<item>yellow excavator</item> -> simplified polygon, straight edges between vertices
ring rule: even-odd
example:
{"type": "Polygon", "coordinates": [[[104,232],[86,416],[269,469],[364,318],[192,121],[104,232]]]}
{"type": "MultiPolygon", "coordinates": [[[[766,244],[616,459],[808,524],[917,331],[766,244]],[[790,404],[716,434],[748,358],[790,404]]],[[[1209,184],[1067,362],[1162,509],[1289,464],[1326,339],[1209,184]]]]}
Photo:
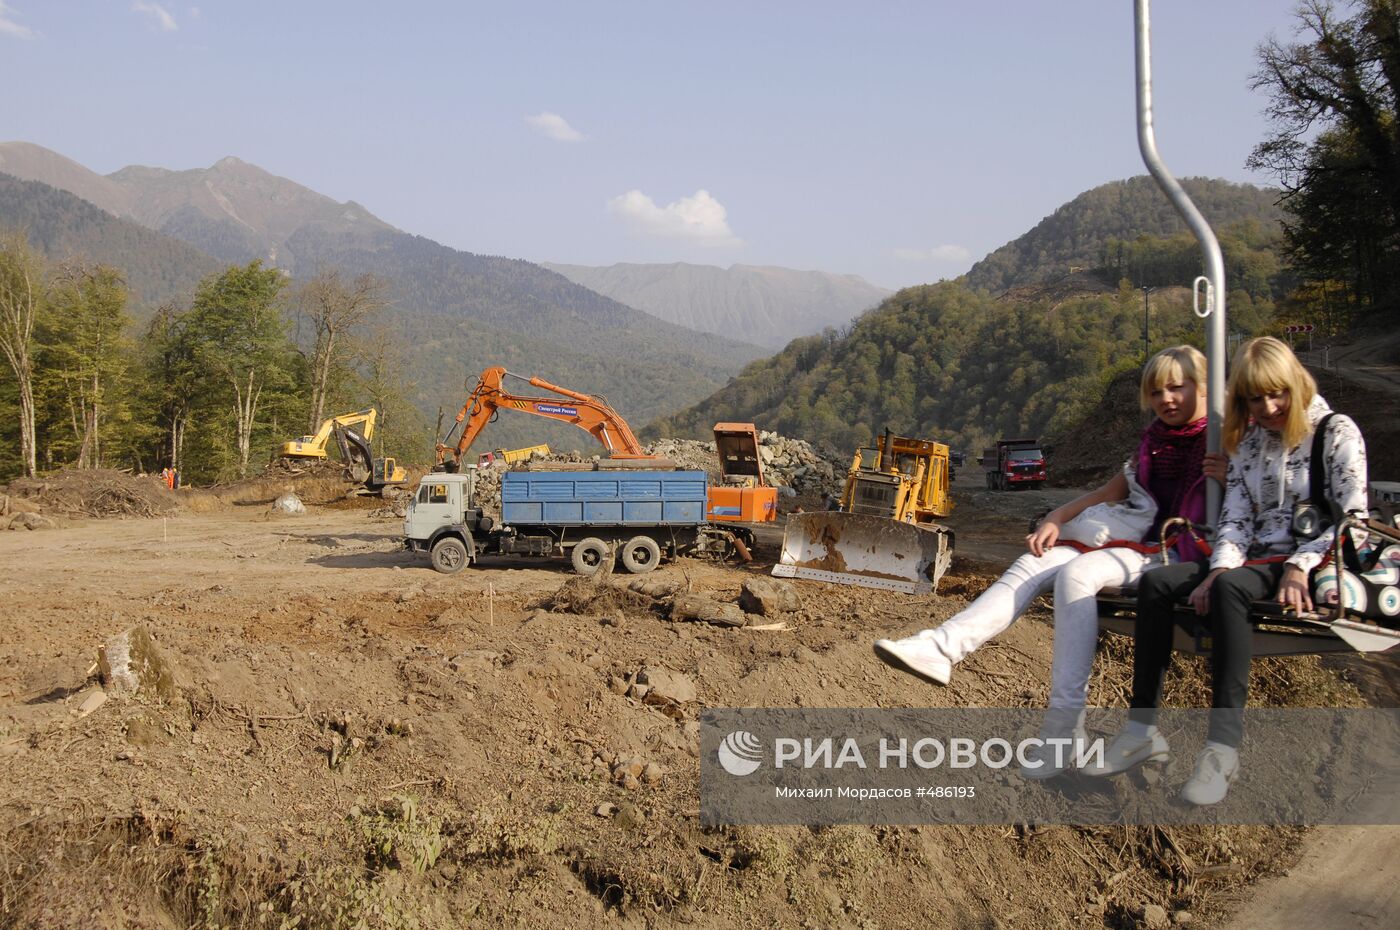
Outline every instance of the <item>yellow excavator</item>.
{"type": "Polygon", "coordinates": [[[284,443],[281,452],[283,458],[292,461],[317,462],[327,459],[327,444],[334,437],[345,465],[347,479],[372,493],[384,494],[386,489],[405,486],[407,482],[406,470],[391,457],[374,458],[370,444],[378,417],[377,409],[369,408],[352,413],[330,417],[323,421],[315,434],[284,443]]]}
{"type": "Polygon", "coordinates": [[[950,514],[953,506],[949,493],[950,450],[944,443],[893,435],[888,428],[873,446],[856,450],[842,495],[834,511],[789,514],[780,559],[771,572],[775,575],[920,593],[932,591],[949,566],[955,539],[951,529],[934,521],[950,514]]]}
{"type": "Polygon", "coordinates": [[[280,454],[283,458],[311,460],[323,460],[327,458],[327,446],[336,427],[357,428],[366,440],[372,440],[378,414],[376,409],[369,408],[356,412],[327,418],[322,422],[314,435],[307,435],[283,444],[280,454]]]}

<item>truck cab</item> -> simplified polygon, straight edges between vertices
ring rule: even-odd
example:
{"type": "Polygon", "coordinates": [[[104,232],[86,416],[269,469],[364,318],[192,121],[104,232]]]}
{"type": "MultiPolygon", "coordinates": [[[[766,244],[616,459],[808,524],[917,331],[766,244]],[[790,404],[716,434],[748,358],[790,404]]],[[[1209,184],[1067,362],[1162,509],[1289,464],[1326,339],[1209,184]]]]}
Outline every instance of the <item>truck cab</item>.
{"type": "Polygon", "coordinates": [[[463,471],[456,473],[433,473],[426,475],[409,501],[404,523],[405,547],[413,551],[430,552],[434,568],[451,573],[473,562],[477,554],[476,544],[482,534],[490,530],[490,518],[483,517],[482,511],[474,506],[475,466],[466,466],[463,471]]]}
{"type": "Polygon", "coordinates": [[[987,487],[992,490],[1007,490],[1044,485],[1047,479],[1046,459],[1038,439],[998,439],[996,446],[986,449],[981,459],[986,472],[987,487]]]}

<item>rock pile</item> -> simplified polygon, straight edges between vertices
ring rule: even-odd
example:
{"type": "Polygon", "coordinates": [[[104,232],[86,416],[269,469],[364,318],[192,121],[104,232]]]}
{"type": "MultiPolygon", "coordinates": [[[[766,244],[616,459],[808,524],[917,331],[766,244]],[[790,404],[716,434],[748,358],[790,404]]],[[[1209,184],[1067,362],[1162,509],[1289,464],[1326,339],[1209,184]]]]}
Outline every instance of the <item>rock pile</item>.
{"type": "MultiPolygon", "coordinates": [[[[770,431],[760,431],[759,451],[767,479],[771,485],[791,490],[790,496],[810,495],[820,496],[823,492],[840,493],[848,463],[832,451],[819,452],[808,441],[786,437],[770,431]]],[[[645,448],[648,453],[670,458],[682,467],[706,470],[714,478],[718,478],[719,466],[715,443],[680,439],[660,439],[645,448]]]]}

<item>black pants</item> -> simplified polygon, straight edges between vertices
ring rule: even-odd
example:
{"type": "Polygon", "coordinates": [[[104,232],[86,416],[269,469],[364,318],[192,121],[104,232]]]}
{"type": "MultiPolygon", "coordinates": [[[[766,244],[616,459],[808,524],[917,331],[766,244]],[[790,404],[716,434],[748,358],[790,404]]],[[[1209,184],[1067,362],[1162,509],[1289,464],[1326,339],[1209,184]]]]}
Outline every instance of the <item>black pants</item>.
{"type": "MultiPolygon", "coordinates": [[[[1240,746],[1252,650],[1252,628],[1248,620],[1252,602],[1274,595],[1284,568],[1283,562],[1244,566],[1224,572],[1214,580],[1210,592],[1210,613],[1213,641],[1211,663],[1213,696],[1208,739],[1235,747],[1240,746]]],[[[1146,572],[1139,583],[1131,718],[1153,723],[1171,653],[1174,631],[1173,604],[1186,598],[1210,572],[1207,561],[1164,566],[1146,572]]]]}

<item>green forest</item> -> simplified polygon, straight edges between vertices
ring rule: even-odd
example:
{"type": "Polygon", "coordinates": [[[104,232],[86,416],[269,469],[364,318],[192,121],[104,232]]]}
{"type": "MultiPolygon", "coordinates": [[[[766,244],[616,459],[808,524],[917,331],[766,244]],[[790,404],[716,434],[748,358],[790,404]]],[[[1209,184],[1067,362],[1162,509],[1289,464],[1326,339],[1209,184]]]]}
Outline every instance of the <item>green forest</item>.
{"type": "MultiPolygon", "coordinates": [[[[1142,293],[1125,285],[1120,291],[1079,297],[1056,304],[1046,301],[1007,301],[954,281],[904,289],[861,318],[844,336],[833,331],[793,342],[774,358],[754,363],[706,403],[652,425],[659,435],[698,436],[717,419],[753,420],[768,429],[849,450],[887,427],[901,434],[936,438],[960,449],[974,450],[996,436],[1048,433],[1073,422],[1102,397],[1105,382],[1120,370],[1142,364],[1142,293]]],[[[1199,338],[1183,293],[1156,295],[1150,344],[1153,348],[1199,338]]]]}
{"type": "Polygon", "coordinates": [[[411,401],[403,347],[382,321],[384,282],[367,275],[348,282],[331,270],[299,284],[256,261],[210,273],[196,284],[186,307],[167,301],[138,326],[133,318],[130,292],[121,269],[78,262],[50,264],[22,233],[11,232],[0,244],[0,350],[13,376],[0,382],[0,408],[10,412],[0,426],[0,474],[34,474],[62,467],[119,467],[152,473],[173,466],[189,481],[209,483],[231,480],[261,469],[282,442],[313,431],[321,418],[373,405],[381,411],[374,446],[411,461],[430,455],[430,427],[411,401]]]}

